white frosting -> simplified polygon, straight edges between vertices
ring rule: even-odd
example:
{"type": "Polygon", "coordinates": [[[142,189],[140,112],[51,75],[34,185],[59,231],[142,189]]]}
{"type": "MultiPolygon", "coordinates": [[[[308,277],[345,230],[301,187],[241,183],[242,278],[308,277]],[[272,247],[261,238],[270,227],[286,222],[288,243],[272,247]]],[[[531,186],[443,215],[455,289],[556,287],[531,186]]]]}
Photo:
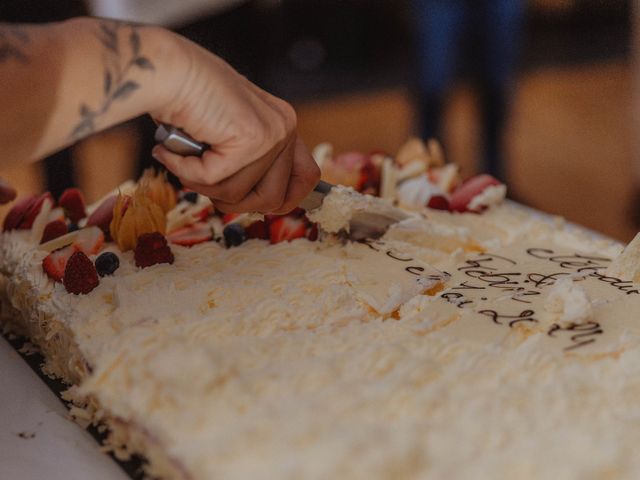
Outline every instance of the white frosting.
{"type": "MultiPolygon", "coordinates": [[[[480,215],[430,212],[428,221],[412,219],[392,227],[378,252],[363,245],[348,248],[303,239],[271,246],[257,239],[227,250],[211,242],[188,248],[173,246],[176,262],[140,270],[134,266],[131,253],[120,253],[121,267],[87,296],[68,295],[60,284],[54,286],[41,271],[42,253],[25,242],[25,232],[7,233],[0,238],[0,261],[8,282],[7,293],[14,305],[33,319],[49,314],[66,324],[93,370],[80,389],[94,394],[105,411],[138,425],[195,479],[454,478],[638,478],[640,461],[634,446],[640,442],[638,393],[640,389],[640,332],[635,318],[640,298],[596,277],[544,284],[544,275],[574,274],[584,255],[603,258],[601,244],[559,229],[507,204],[480,215]],[[603,332],[565,330],[532,321],[509,325],[521,312],[534,311],[533,318],[546,312],[544,304],[559,314],[583,318],[587,299],[591,300],[590,322],[598,322],[603,332]],[[445,285],[449,301],[437,297],[438,283],[426,296],[412,290],[404,278],[406,257],[413,264],[451,273],[445,285]],[[398,311],[378,313],[382,287],[398,311]],[[570,350],[578,333],[598,340],[570,350]],[[496,256],[477,252],[489,244],[496,256]]],[[[608,260],[592,260],[591,265],[608,265],[608,260]]]]}

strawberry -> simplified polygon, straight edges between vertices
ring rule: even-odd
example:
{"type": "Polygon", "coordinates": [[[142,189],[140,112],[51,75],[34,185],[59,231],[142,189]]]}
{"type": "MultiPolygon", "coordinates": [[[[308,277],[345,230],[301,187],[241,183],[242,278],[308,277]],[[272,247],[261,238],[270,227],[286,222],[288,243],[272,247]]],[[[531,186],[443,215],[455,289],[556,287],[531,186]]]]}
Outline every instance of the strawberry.
{"type": "Polygon", "coordinates": [[[267,222],[260,220],[261,221],[256,221],[247,226],[245,230],[248,239],[252,239],[252,238],[265,240],[269,238],[269,230],[267,222]]]}
{"type": "Polygon", "coordinates": [[[66,224],[64,220],[59,219],[50,222],[45,226],[40,243],[44,243],[59,237],[67,233],[68,229],[66,224]]]}
{"type": "Polygon", "coordinates": [[[238,217],[241,215],[238,213],[225,213],[227,214],[223,214],[222,219],[223,223],[226,224],[230,223],[238,217]]]}
{"type": "Polygon", "coordinates": [[[3,231],[10,231],[18,228],[26,214],[36,201],[38,197],[36,196],[30,196],[32,197],[27,197],[15,203],[11,210],[9,211],[4,220],[3,227],[3,231]]]}
{"type": "Polygon", "coordinates": [[[115,194],[105,199],[91,214],[87,220],[87,226],[98,226],[105,234],[109,233],[110,224],[113,218],[113,213],[117,198],[115,194]]]}
{"type": "Polygon", "coordinates": [[[104,244],[104,233],[97,226],[92,226],[80,230],[78,235],[74,241],[76,248],[88,255],[98,253],[104,244]]]}
{"type": "Polygon", "coordinates": [[[380,169],[376,167],[370,157],[367,157],[360,170],[360,175],[358,184],[356,188],[359,191],[376,195],[380,187],[380,169]]]}
{"type": "Polygon", "coordinates": [[[203,206],[201,210],[197,211],[192,214],[196,221],[205,221],[212,214],[214,209],[212,204],[207,205],[203,206]]]}
{"type": "Polygon", "coordinates": [[[316,241],[318,238],[319,233],[318,226],[317,224],[313,223],[308,230],[306,234],[306,238],[310,241],[316,241]]]}
{"type": "Polygon", "coordinates": [[[445,196],[441,195],[434,195],[429,198],[426,206],[432,209],[443,210],[449,210],[449,202],[445,196]]]}
{"type": "Polygon", "coordinates": [[[475,196],[481,194],[487,187],[495,185],[501,185],[500,181],[488,174],[480,174],[482,175],[477,175],[467,180],[452,193],[450,200],[450,210],[458,212],[464,212],[468,211],[468,205],[475,196]]]}
{"type": "Polygon", "coordinates": [[[38,215],[42,209],[45,202],[49,202],[49,211],[53,203],[53,199],[50,193],[47,192],[39,196],[34,196],[20,201],[14,206],[5,219],[4,226],[4,231],[16,229],[23,229],[27,230],[31,228],[38,215]]]}
{"type": "Polygon", "coordinates": [[[55,281],[62,281],[67,263],[72,254],[78,250],[72,244],[63,248],[54,251],[47,256],[43,261],[43,269],[48,276],[55,281]]]}
{"type": "Polygon", "coordinates": [[[77,223],[78,221],[86,216],[85,201],[82,192],[76,188],[68,188],[61,195],[58,202],[60,207],[64,209],[66,215],[73,223],[77,223]]]}
{"type": "Polygon", "coordinates": [[[136,266],[144,268],[160,263],[167,263],[172,264],[174,260],[174,256],[165,238],[160,232],[144,233],[138,237],[134,255],[136,266]]]}
{"type": "Polygon", "coordinates": [[[209,224],[203,223],[197,223],[190,226],[184,227],[174,231],[171,234],[167,235],[167,240],[172,243],[189,247],[201,243],[209,241],[213,238],[212,230],[209,224]]]}
{"type": "Polygon", "coordinates": [[[86,294],[92,291],[99,283],[99,279],[97,271],[92,261],[88,258],[86,254],[80,251],[76,251],[71,255],[66,264],[63,279],[63,284],[67,292],[75,294],[86,294]]]}
{"type": "Polygon", "coordinates": [[[269,227],[270,235],[270,243],[274,244],[286,241],[290,241],[299,238],[305,237],[306,231],[306,222],[301,218],[295,218],[288,216],[284,216],[272,222],[269,227]]]}

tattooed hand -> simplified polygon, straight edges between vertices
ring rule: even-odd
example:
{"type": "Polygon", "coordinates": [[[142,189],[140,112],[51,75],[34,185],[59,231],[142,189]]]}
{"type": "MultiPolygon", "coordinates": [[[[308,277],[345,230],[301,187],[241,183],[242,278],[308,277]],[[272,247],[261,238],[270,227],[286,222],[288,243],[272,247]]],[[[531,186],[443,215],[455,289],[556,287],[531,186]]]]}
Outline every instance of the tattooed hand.
{"type": "Polygon", "coordinates": [[[289,104],[269,94],[247,80],[219,58],[189,42],[181,41],[189,65],[181,88],[173,102],[152,114],[159,120],[179,127],[198,140],[213,146],[211,150],[205,152],[202,157],[181,157],[158,145],[154,150],[154,156],[182,180],[186,186],[210,197],[218,209],[227,212],[260,211],[266,213],[287,213],[316,185],[320,175],[318,167],[296,132],[296,114],[289,104]]]}
{"type": "Polygon", "coordinates": [[[196,139],[213,146],[201,158],[176,156],[159,146],[153,154],[181,179],[185,185],[212,198],[217,207],[226,212],[254,211],[281,213],[292,209],[313,188],[319,177],[319,170],[296,132],[296,116],[290,105],[255,86],[218,57],[181,37],[161,28],[102,19],[80,18],[63,22],[36,26],[0,24],[0,144],[3,153],[0,164],[35,160],[91,134],[145,113],[151,113],[157,120],[180,127],[196,139]]]}

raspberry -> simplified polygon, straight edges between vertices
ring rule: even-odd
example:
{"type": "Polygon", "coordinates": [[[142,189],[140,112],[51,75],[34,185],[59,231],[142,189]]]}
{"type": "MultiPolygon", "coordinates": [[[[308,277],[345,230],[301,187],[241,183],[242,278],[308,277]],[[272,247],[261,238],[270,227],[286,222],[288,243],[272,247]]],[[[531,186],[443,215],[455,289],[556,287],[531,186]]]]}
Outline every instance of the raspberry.
{"type": "Polygon", "coordinates": [[[144,233],[138,237],[134,255],[135,263],[138,267],[145,268],[160,263],[167,263],[172,264],[174,261],[174,256],[169,246],[165,237],[160,232],[144,233]]]}
{"type": "Polygon", "coordinates": [[[75,294],[86,294],[92,291],[99,283],[98,273],[92,261],[88,258],[86,254],[79,250],[72,254],[67,263],[64,271],[63,284],[67,292],[75,294]]]}

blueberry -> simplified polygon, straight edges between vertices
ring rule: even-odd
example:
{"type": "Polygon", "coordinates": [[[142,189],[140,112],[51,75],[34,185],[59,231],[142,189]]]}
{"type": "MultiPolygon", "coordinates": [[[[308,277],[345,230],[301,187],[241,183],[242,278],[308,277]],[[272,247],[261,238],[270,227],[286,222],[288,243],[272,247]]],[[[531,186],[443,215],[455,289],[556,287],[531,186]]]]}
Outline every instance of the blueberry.
{"type": "Polygon", "coordinates": [[[194,204],[197,203],[198,199],[198,193],[196,192],[191,191],[183,193],[182,198],[182,199],[186,201],[194,204]]]}
{"type": "Polygon", "coordinates": [[[79,229],[79,226],[75,223],[70,223],[67,228],[69,233],[77,230],[79,229]]]}
{"type": "Polygon", "coordinates": [[[236,223],[231,223],[224,227],[223,233],[226,247],[238,246],[247,240],[247,235],[245,230],[240,224],[236,223]]]}
{"type": "Polygon", "coordinates": [[[106,275],[112,275],[119,267],[119,259],[117,255],[111,252],[105,252],[99,256],[95,261],[95,264],[98,274],[102,277],[106,275]]]}

